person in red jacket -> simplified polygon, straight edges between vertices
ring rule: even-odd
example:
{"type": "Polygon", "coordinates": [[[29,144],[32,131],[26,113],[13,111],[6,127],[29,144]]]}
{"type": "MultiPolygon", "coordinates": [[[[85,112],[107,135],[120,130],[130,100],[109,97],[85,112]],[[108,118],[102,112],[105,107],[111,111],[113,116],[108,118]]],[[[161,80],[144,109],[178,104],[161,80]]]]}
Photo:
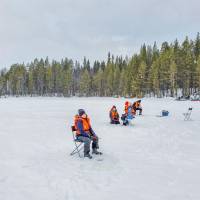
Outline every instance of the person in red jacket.
{"type": "Polygon", "coordinates": [[[126,115],[128,112],[128,107],[132,105],[131,104],[129,101],[126,101],[125,104],[124,111],[126,115]]]}
{"type": "Polygon", "coordinates": [[[111,109],[109,114],[110,118],[110,123],[113,124],[120,124],[119,119],[119,115],[117,111],[116,106],[113,106],[111,109]]]}

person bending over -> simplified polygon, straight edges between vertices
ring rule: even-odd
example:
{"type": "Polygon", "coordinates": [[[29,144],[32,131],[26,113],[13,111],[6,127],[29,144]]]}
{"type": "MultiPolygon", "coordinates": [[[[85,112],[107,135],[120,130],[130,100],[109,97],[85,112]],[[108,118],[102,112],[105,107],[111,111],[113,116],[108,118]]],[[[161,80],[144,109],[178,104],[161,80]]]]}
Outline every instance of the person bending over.
{"type": "Polygon", "coordinates": [[[133,103],[133,109],[135,110],[135,114],[138,109],[139,111],[139,115],[142,115],[142,111],[141,100],[139,100],[133,103]]]}

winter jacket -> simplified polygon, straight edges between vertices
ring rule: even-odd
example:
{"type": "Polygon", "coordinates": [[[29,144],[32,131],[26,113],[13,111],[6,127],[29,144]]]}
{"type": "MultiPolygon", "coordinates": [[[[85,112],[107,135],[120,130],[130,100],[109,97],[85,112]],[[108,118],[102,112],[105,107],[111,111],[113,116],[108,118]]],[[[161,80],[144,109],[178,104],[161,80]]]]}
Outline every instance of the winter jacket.
{"type": "Polygon", "coordinates": [[[84,118],[80,117],[77,122],[77,136],[90,137],[91,135],[95,135],[95,133],[92,128],[90,124],[90,122],[89,118],[84,118]]]}

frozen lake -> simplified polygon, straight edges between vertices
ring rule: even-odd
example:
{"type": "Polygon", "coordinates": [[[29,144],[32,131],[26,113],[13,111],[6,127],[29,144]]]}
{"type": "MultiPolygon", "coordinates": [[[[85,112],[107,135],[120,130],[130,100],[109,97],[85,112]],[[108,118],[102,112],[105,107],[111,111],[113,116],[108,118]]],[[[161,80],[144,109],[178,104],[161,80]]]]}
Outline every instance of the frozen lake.
{"type": "Polygon", "coordinates": [[[172,99],[142,99],[143,116],[137,116],[132,126],[124,127],[120,125],[109,125],[108,113],[112,105],[116,105],[121,116],[123,110],[125,99],[121,98],[30,98],[12,98],[0,99],[0,199],[5,200],[106,200],[114,199],[134,200],[200,200],[200,102],[183,101],[179,102],[172,99]],[[73,122],[73,118],[79,108],[84,108],[90,116],[93,128],[100,138],[100,149],[104,152],[103,161],[91,160],[69,155],[74,147],[70,129],[73,122]],[[193,107],[192,121],[183,121],[183,114],[189,107],[193,107]],[[163,108],[170,112],[169,117],[156,117],[163,108]]]}

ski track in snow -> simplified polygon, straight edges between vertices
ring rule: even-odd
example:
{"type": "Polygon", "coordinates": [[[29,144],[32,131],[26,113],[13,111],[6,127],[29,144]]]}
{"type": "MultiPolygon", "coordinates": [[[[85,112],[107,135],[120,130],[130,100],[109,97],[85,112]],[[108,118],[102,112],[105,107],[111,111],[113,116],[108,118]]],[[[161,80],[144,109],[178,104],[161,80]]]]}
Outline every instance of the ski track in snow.
{"type": "Polygon", "coordinates": [[[200,174],[199,170],[200,162],[200,103],[188,101],[179,102],[169,98],[161,99],[149,98],[142,101],[144,111],[142,116],[136,116],[132,125],[125,127],[121,125],[109,125],[108,111],[112,105],[116,105],[120,114],[122,114],[125,98],[41,98],[37,97],[27,98],[14,98],[0,99],[0,200],[67,200],[78,200],[82,199],[93,200],[123,199],[152,200],[200,200],[200,174]],[[98,161],[98,156],[91,160],[69,155],[74,147],[70,127],[73,122],[73,118],[79,108],[84,108],[91,118],[93,128],[100,138],[100,147],[104,154],[102,161],[98,161]],[[183,114],[191,105],[193,108],[192,121],[184,121],[183,114]],[[164,108],[170,112],[169,117],[156,117],[164,108]]]}

